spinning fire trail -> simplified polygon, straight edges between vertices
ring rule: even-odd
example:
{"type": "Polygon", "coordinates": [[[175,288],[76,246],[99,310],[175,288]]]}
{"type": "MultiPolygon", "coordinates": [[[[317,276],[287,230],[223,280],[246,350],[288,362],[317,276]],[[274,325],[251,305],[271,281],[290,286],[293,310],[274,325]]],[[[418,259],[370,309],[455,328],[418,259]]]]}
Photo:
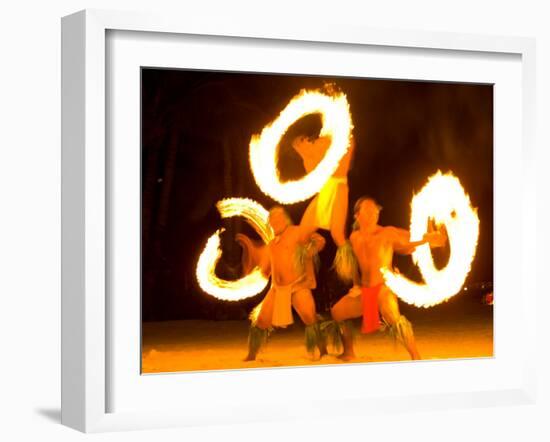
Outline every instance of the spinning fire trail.
{"type": "MultiPolygon", "coordinates": [[[[197,279],[202,290],[218,299],[232,301],[244,299],[254,296],[262,291],[267,285],[268,281],[262,274],[258,267],[254,268],[252,272],[238,280],[232,281],[223,280],[217,277],[215,271],[216,266],[222,254],[220,246],[220,235],[224,229],[219,229],[208,239],[205,247],[199,258],[196,271],[197,279]]],[[[240,216],[244,217],[260,236],[266,244],[273,238],[273,233],[268,223],[268,211],[258,203],[252,200],[244,198],[229,198],[218,202],[217,207],[222,218],[240,216]]]]}
{"type": "Polygon", "coordinates": [[[450,173],[445,175],[438,172],[429,178],[428,182],[418,194],[414,196],[411,205],[411,224],[410,229],[412,241],[420,240],[426,232],[429,219],[433,219],[438,227],[444,224],[448,232],[450,247],[450,255],[448,263],[444,269],[439,270],[435,267],[432,255],[428,244],[417,247],[411,256],[422,274],[425,284],[419,284],[386,268],[382,269],[386,283],[399,298],[408,303],[421,307],[430,307],[441,303],[459,292],[469,272],[476,250],[479,233],[479,220],[476,210],[472,207],[469,199],[458,179],[450,173]]]}
{"type": "Polygon", "coordinates": [[[319,91],[308,91],[304,90],[290,101],[286,107],[274,121],[263,129],[260,135],[253,135],[250,144],[250,164],[253,175],[261,191],[282,204],[291,204],[306,200],[317,194],[338,166],[340,160],[347,152],[349,147],[351,131],[353,127],[348,102],[345,95],[341,93],[325,94],[319,91]],[[331,144],[325,156],[315,169],[301,179],[290,181],[284,183],[280,181],[277,163],[279,144],[287,129],[295,122],[306,115],[320,113],[323,125],[319,136],[328,136],[331,140],[331,144]]]}

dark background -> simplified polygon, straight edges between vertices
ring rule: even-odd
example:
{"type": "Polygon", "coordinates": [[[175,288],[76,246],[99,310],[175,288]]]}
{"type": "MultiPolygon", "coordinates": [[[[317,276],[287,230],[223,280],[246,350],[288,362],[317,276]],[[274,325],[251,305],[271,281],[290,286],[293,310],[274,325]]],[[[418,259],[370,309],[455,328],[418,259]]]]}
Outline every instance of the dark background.
{"type": "MultiPolygon", "coordinates": [[[[460,180],[478,211],[480,222],[480,234],[477,253],[466,283],[472,286],[485,282],[493,282],[493,87],[484,85],[282,75],[208,72],[142,68],[142,320],[207,319],[243,319],[264,294],[239,302],[220,301],[202,292],[195,279],[196,262],[209,236],[220,227],[227,228],[222,237],[223,256],[218,268],[218,275],[228,279],[241,277],[240,248],[232,239],[240,231],[254,235],[246,222],[238,218],[221,220],[214,204],[224,197],[250,197],[268,208],[276,203],[260,192],[252,176],[248,161],[248,146],[251,136],[275,119],[290,100],[303,88],[321,88],[327,82],[333,82],[347,95],[353,120],[357,148],[349,175],[350,195],[349,225],[353,204],[358,197],[367,194],[377,199],[384,206],[379,223],[409,228],[411,198],[437,170],[452,171],[460,180]]],[[[320,231],[327,239],[327,246],[321,255],[322,266],[315,295],[320,313],[325,311],[347,291],[336,279],[330,268],[335,251],[328,232],[320,231]]],[[[300,160],[286,141],[298,133],[316,133],[320,128],[320,117],[311,115],[290,128],[282,143],[279,163],[284,178],[295,178],[305,173],[300,160]]],[[[398,257],[395,261],[401,272],[413,278],[418,277],[409,257],[398,257]]],[[[286,207],[296,224],[299,220],[309,201],[286,207]]],[[[437,259],[444,264],[444,252],[437,259]]]]}

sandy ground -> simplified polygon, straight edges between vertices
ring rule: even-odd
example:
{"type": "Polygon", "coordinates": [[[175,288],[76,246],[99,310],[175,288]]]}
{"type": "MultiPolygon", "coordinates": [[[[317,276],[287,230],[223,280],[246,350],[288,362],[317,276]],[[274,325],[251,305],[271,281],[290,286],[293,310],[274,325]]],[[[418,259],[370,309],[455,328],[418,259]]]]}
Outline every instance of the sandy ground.
{"type": "MultiPolygon", "coordinates": [[[[314,365],[341,364],[333,349],[329,347],[329,355],[319,360],[313,360],[307,355],[304,345],[304,329],[299,320],[286,329],[275,330],[268,343],[254,362],[243,362],[247,349],[248,321],[209,321],[187,320],[147,323],[143,325],[142,373],[151,373],[202,370],[314,365]]],[[[489,357],[493,356],[493,323],[492,306],[477,307],[463,310],[459,315],[442,309],[423,313],[410,318],[413,323],[418,347],[423,359],[435,359],[489,357]]],[[[356,342],[357,363],[409,360],[408,353],[383,331],[368,335],[358,335],[356,342]]]]}

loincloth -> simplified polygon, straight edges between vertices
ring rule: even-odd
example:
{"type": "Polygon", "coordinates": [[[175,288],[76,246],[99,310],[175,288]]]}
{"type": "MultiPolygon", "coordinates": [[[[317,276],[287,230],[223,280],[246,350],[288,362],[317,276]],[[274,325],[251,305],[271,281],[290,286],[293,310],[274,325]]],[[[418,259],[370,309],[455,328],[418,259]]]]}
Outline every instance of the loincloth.
{"type": "Polygon", "coordinates": [[[384,284],[381,283],[372,287],[362,287],[361,291],[362,311],[363,315],[361,331],[363,333],[371,333],[376,331],[381,327],[379,311],[378,296],[384,284]]]}
{"type": "Polygon", "coordinates": [[[335,177],[331,176],[325,183],[318,195],[316,213],[318,227],[328,230],[330,230],[331,220],[339,184],[347,184],[347,177],[335,177]]]}
{"type": "Polygon", "coordinates": [[[282,286],[280,285],[272,284],[270,291],[271,292],[270,296],[273,296],[273,306],[272,325],[276,327],[285,327],[293,323],[292,306],[292,294],[308,288],[304,286],[303,278],[300,278],[300,280],[290,284],[282,286]]]}

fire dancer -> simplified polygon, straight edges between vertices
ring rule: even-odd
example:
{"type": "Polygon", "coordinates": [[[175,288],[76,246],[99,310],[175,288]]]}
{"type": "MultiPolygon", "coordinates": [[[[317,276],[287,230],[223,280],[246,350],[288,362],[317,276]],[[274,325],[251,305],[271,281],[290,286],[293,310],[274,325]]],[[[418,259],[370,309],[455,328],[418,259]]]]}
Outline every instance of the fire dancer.
{"type": "Polygon", "coordinates": [[[363,316],[361,331],[365,333],[373,333],[381,327],[380,314],[392,333],[406,348],[412,359],[421,359],[417,349],[411,323],[400,313],[396,295],[386,286],[380,269],[384,267],[391,268],[393,253],[410,254],[419,245],[428,243],[433,247],[441,247],[446,243],[446,237],[438,232],[430,232],[425,234],[422,240],[411,242],[409,231],[390,226],[379,226],[378,221],[381,208],[374,199],[363,197],[358,200],[354,207],[355,229],[349,238],[357,264],[353,277],[355,286],[331,308],[331,316],[340,325],[336,328],[342,332],[341,339],[343,346],[343,352],[339,357],[344,360],[350,360],[355,357],[353,346],[353,335],[349,320],[363,316]]]}
{"type": "MultiPolygon", "coordinates": [[[[355,144],[353,137],[350,137],[350,145],[346,154],[342,157],[336,170],[323,186],[318,194],[311,202],[304,213],[301,223],[309,228],[321,228],[330,231],[335,244],[340,248],[345,245],[346,239],[345,228],[348,206],[349,189],[347,180],[347,176],[355,144]]],[[[293,139],[292,146],[302,159],[306,173],[310,173],[321,162],[331,143],[331,138],[327,136],[315,138],[300,136],[293,139]]]]}
{"type": "Polygon", "coordinates": [[[315,304],[311,290],[316,287],[314,260],[326,241],[310,227],[293,225],[289,216],[283,207],[277,206],[270,210],[269,222],[276,237],[265,246],[258,246],[244,234],[237,235],[237,240],[243,248],[243,259],[246,272],[258,264],[266,277],[271,276],[271,288],[261,303],[251,316],[252,322],[249,335],[249,350],[245,361],[255,360],[257,354],[273,327],[285,327],[293,323],[292,308],[293,306],[306,326],[305,337],[307,351],[313,353],[317,346],[321,357],[326,354],[326,344],[321,333],[316,312],[315,304]]]}

